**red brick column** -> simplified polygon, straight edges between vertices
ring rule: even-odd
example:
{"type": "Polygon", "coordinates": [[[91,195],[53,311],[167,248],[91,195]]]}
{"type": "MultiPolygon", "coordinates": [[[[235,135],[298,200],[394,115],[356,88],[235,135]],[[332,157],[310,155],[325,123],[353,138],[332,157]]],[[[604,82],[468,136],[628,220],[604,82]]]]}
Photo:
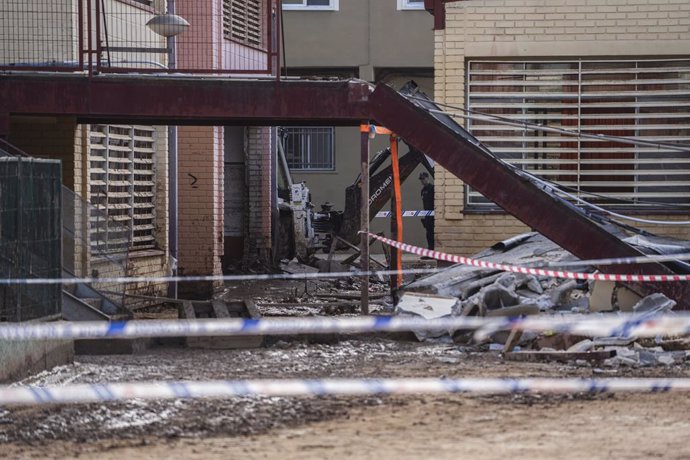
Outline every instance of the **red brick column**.
{"type": "MultiPolygon", "coordinates": [[[[203,275],[218,275],[222,274],[220,259],[223,253],[223,127],[180,127],[178,133],[179,174],[178,178],[179,234],[179,273],[184,276],[203,275]]],[[[200,298],[207,298],[222,287],[223,282],[203,283],[180,283],[179,290],[181,296],[200,298]]]]}

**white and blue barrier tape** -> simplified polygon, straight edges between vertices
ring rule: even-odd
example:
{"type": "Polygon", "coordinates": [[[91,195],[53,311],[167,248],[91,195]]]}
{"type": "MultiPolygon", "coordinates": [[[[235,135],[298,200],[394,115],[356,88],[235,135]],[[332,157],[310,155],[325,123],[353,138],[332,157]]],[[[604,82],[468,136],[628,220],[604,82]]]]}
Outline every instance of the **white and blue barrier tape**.
{"type": "Polygon", "coordinates": [[[474,378],[452,379],[405,378],[401,379],[315,379],[207,381],[199,382],[175,381],[89,384],[73,384],[61,386],[0,386],[0,406],[110,402],[136,399],[143,400],[218,398],[257,396],[306,396],[424,394],[458,393],[483,395],[533,393],[596,393],[647,392],[690,392],[690,378],[648,379],[588,379],[580,378],[564,379],[542,378],[513,379],[509,378],[474,378]]]}
{"type": "Polygon", "coordinates": [[[163,337],[278,335],[387,332],[426,330],[475,330],[475,339],[482,341],[495,332],[502,330],[518,330],[536,332],[553,332],[595,337],[646,337],[690,335],[690,313],[658,316],[640,315],[529,316],[525,317],[468,317],[462,316],[427,320],[419,317],[385,316],[374,316],[343,318],[317,317],[306,318],[246,319],[148,320],[88,322],[6,323],[0,323],[0,340],[61,340],[163,337]]]}
{"type": "Polygon", "coordinates": [[[0,278],[0,285],[53,285],[57,284],[66,285],[99,283],[120,284],[145,282],[152,283],[165,283],[174,282],[178,283],[189,282],[212,282],[217,281],[222,282],[283,280],[305,280],[328,279],[349,278],[367,276],[388,276],[400,273],[408,275],[431,274],[442,270],[437,268],[413,268],[401,270],[373,270],[367,271],[355,270],[343,272],[313,273],[258,274],[246,275],[217,275],[183,276],[135,277],[93,277],[71,278],[0,278]]]}

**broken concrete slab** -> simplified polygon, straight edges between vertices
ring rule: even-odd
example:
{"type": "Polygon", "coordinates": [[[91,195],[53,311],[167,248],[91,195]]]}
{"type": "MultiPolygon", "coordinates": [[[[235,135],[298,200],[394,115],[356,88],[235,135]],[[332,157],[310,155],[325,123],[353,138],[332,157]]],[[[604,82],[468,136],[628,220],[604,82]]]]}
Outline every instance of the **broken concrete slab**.
{"type": "MultiPolygon", "coordinates": [[[[493,249],[487,249],[473,256],[474,259],[514,265],[541,265],[545,263],[572,260],[577,260],[574,256],[540,234],[532,232],[512,238],[516,243],[494,245],[493,249]]],[[[455,265],[440,272],[413,282],[408,286],[406,290],[429,290],[441,295],[450,295],[465,299],[473,293],[468,291],[467,286],[478,282],[483,278],[497,274],[497,270],[487,269],[461,265],[455,265]]]]}
{"type": "Polygon", "coordinates": [[[663,294],[659,293],[654,293],[642,299],[636,304],[634,305],[632,309],[634,313],[644,313],[651,314],[668,313],[676,306],[676,302],[670,299],[663,294]]]}
{"type": "Polygon", "coordinates": [[[589,309],[592,312],[608,312],[614,310],[613,301],[613,295],[616,284],[614,281],[597,281],[590,282],[589,309]]]}
{"type": "Polygon", "coordinates": [[[639,294],[628,287],[621,285],[617,285],[614,291],[614,306],[619,310],[623,312],[629,313],[633,311],[633,307],[644,297],[639,294]]]}
{"type": "Polygon", "coordinates": [[[576,289],[578,285],[577,280],[568,280],[560,284],[555,285],[555,287],[551,288],[549,297],[551,302],[552,303],[557,306],[563,306],[569,304],[571,300],[571,295],[572,291],[576,289]]]}
{"type": "Polygon", "coordinates": [[[280,268],[284,273],[294,274],[317,273],[319,272],[319,268],[313,267],[309,265],[303,264],[294,259],[287,262],[281,262],[280,268]]]}
{"type": "MultiPolygon", "coordinates": [[[[424,294],[404,293],[395,309],[396,314],[403,316],[412,316],[421,317],[425,319],[436,319],[450,316],[458,312],[459,304],[459,300],[454,297],[443,296],[424,294]]],[[[422,341],[430,339],[436,339],[448,335],[448,330],[415,330],[414,333],[418,340],[422,341]]]]}
{"type": "Polygon", "coordinates": [[[616,352],[616,357],[606,360],[603,364],[612,367],[624,366],[639,367],[652,367],[660,365],[670,366],[684,364],[689,358],[687,351],[661,351],[653,349],[637,348],[633,349],[626,347],[607,347],[606,350],[611,350],[616,352]]]}

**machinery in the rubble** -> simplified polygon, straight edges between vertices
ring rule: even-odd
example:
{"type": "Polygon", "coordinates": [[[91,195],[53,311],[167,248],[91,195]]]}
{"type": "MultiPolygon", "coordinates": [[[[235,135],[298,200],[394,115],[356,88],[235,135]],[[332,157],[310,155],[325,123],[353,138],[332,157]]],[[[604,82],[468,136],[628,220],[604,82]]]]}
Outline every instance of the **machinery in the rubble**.
{"type": "MultiPolygon", "coordinates": [[[[346,198],[344,211],[333,210],[333,204],[323,203],[320,210],[315,210],[309,190],[305,183],[294,183],[289,170],[281,135],[278,135],[278,209],[279,213],[276,236],[275,253],[276,260],[291,259],[296,257],[303,262],[308,262],[311,255],[320,250],[328,251],[335,237],[355,245],[359,241],[361,198],[361,174],[345,191],[346,198]]],[[[371,219],[390,201],[393,185],[391,164],[379,171],[391,153],[389,148],[378,153],[370,163],[369,171],[370,179],[370,192],[369,205],[371,219]]],[[[401,184],[409,177],[420,163],[433,175],[433,168],[424,154],[410,147],[410,151],[399,159],[400,178],[401,184]]]]}

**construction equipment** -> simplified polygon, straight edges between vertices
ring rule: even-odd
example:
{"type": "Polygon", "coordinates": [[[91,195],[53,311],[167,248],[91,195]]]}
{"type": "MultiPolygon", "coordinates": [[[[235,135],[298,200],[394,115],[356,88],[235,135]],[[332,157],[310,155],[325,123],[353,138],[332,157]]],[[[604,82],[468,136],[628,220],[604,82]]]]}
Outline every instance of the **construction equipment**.
{"type": "MultiPolygon", "coordinates": [[[[354,245],[359,241],[361,198],[361,173],[345,191],[345,211],[335,211],[330,203],[321,204],[321,211],[315,211],[310,191],[304,182],[294,183],[290,173],[284,147],[284,138],[279,129],[278,142],[278,227],[275,251],[276,260],[291,259],[295,257],[302,262],[308,262],[311,256],[319,250],[329,251],[335,237],[354,245]]],[[[369,169],[371,194],[369,199],[370,219],[390,201],[393,185],[391,165],[379,170],[392,154],[388,148],[379,152],[370,163],[369,169]]],[[[433,169],[425,154],[411,147],[409,152],[400,158],[399,163],[401,184],[405,181],[421,163],[433,177],[433,169]]]]}

